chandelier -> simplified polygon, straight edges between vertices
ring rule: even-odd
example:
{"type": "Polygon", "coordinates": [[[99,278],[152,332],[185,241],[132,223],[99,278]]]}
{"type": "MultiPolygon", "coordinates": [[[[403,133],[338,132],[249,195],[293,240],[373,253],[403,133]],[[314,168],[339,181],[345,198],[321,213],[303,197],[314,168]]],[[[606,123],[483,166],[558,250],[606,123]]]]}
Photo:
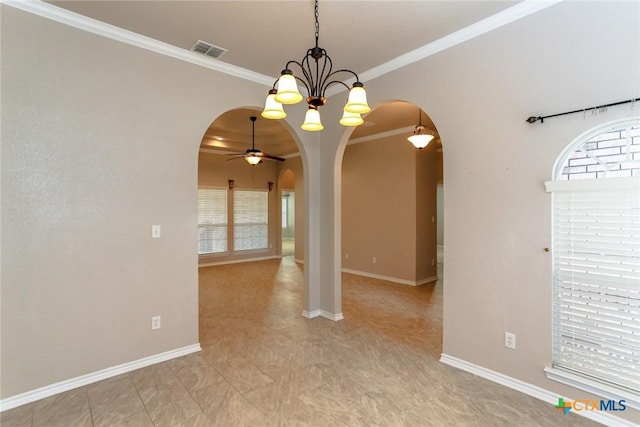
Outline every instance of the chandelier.
{"type": "Polygon", "coordinates": [[[426,147],[433,138],[434,140],[434,135],[427,133],[426,129],[421,120],[422,118],[422,111],[423,110],[419,109],[419,124],[415,126],[413,134],[407,138],[417,149],[422,149],[426,147]]]}
{"type": "Polygon", "coordinates": [[[301,61],[291,60],[287,62],[284,69],[268,94],[263,112],[261,116],[268,119],[282,119],[287,116],[282,105],[295,104],[302,100],[303,96],[298,89],[298,82],[302,84],[306,90],[308,107],[302,129],[308,131],[321,131],[324,127],[321,122],[319,108],[326,103],[326,92],[329,87],[335,84],[340,84],[349,90],[349,94],[340,123],[345,126],[357,126],[365,122],[360,115],[370,111],[367,101],[365,90],[356,73],[347,69],[333,70],[332,60],[324,49],[319,47],[318,43],[319,37],[318,0],[315,0],[314,14],[315,18],[315,47],[308,49],[306,54],[301,61]],[[336,79],[336,75],[345,73],[352,75],[356,79],[351,88],[342,81],[336,79]],[[295,74],[292,68],[296,70],[295,74]]]}

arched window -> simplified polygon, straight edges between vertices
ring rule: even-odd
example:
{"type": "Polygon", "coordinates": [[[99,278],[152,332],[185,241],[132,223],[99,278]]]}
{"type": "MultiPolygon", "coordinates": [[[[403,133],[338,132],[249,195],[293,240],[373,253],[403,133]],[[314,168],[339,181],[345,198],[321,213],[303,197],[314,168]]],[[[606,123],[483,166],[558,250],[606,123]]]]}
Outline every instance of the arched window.
{"type": "Polygon", "coordinates": [[[553,367],[546,369],[548,377],[597,394],[610,399],[625,399],[630,407],[640,408],[640,120],[628,120],[597,128],[584,134],[573,142],[558,159],[554,171],[554,180],[546,183],[547,191],[553,192],[553,367]]]}

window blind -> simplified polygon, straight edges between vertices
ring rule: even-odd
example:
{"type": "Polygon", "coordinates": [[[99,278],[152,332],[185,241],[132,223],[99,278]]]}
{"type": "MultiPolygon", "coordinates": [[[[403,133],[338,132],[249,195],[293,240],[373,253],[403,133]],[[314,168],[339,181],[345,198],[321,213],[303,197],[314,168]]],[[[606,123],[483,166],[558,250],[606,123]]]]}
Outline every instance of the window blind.
{"type": "Polygon", "coordinates": [[[198,219],[198,254],[223,253],[227,251],[227,190],[223,189],[203,188],[199,188],[197,193],[198,205],[197,213],[198,219]]]}
{"type": "Polygon", "coordinates": [[[554,367],[576,373],[609,385],[636,393],[640,392],[640,177],[547,182],[547,190],[553,192],[553,257],[554,261],[553,351],[554,367]]]}
{"type": "Polygon", "coordinates": [[[234,190],[234,214],[234,251],[258,249],[268,249],[268,193],[265,191],[247,190],[234,190]]]}

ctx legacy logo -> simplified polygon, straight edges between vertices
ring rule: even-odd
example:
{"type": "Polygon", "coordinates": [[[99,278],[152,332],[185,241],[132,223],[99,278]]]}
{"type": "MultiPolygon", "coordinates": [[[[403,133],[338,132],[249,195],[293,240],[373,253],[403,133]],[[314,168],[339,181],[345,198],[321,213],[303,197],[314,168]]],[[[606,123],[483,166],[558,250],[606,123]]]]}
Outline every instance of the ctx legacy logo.
{"type": "Polygon", "coordinates": [[[566,415],[570,410],[581,411],[624,411],[626,408],[626,400],[587,400],[587,399],[571,401],[566,401],[562,398],[558,398],[558,403],[555,408],[560,411],[562,411],[566,415]]]}

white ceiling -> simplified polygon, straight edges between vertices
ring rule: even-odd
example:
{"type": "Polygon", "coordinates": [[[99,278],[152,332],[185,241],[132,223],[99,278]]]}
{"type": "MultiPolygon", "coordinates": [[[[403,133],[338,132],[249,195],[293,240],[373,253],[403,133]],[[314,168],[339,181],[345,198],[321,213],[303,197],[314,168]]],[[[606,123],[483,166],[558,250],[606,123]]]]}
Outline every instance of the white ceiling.
{"type": "MultiPolygon", "coordinates": [[[[301,60],[307,49],[315,46],[313,0],[281,1],[90,1],[48,1],[57,6],[167,43],[183,49],[190,49],[197,40],[202,40],[229,50],[219,60],[276,78],[289,59],[301,60]]],[[[516,1],[354,1],[320,0],[319,5],[320,39],[318,44],[325,49],[339,68],[347,68],[360,73],[515,5],[516,1]]]]}
{"type": "MultiPolygon", "coordinates": [[[[218,59],[206,58],[211,61],[221,61],[272,77],[274,81],[288,60],[301,60],[308,49],[315,45],[313,0],[240,1],[142,1],[90,0],[76,1],[46,1],[56,6],[189,51],[198,39],[229,50],[218,59]]],[[[426,1],[375,1],[319,0],[319,44],[332,58],[334,67],[351,69],[360,75],[401,55],[422,47],[515,5],[518,1],[460,1],[456,0],[426,1]]],[[[213,147],[225,151],[243,151],[251,141],[251,124],[248,116],[258,115],[256,126],[256,146],[271,154],[282,156],[298,151],[295,144],[284,127],[277,122],[261,119],[258,112],[247,110],[233,110],[216,119],[203,139],[203,146],[213,147]]],[[[375,122],[359,127],[352,137],[357,137],[414,124],[417,118],[416,108],[408,104],[386,118],[377,113],[375,122]]],[[[399,108],[407,103],[396,103],[399,108]]]]}

